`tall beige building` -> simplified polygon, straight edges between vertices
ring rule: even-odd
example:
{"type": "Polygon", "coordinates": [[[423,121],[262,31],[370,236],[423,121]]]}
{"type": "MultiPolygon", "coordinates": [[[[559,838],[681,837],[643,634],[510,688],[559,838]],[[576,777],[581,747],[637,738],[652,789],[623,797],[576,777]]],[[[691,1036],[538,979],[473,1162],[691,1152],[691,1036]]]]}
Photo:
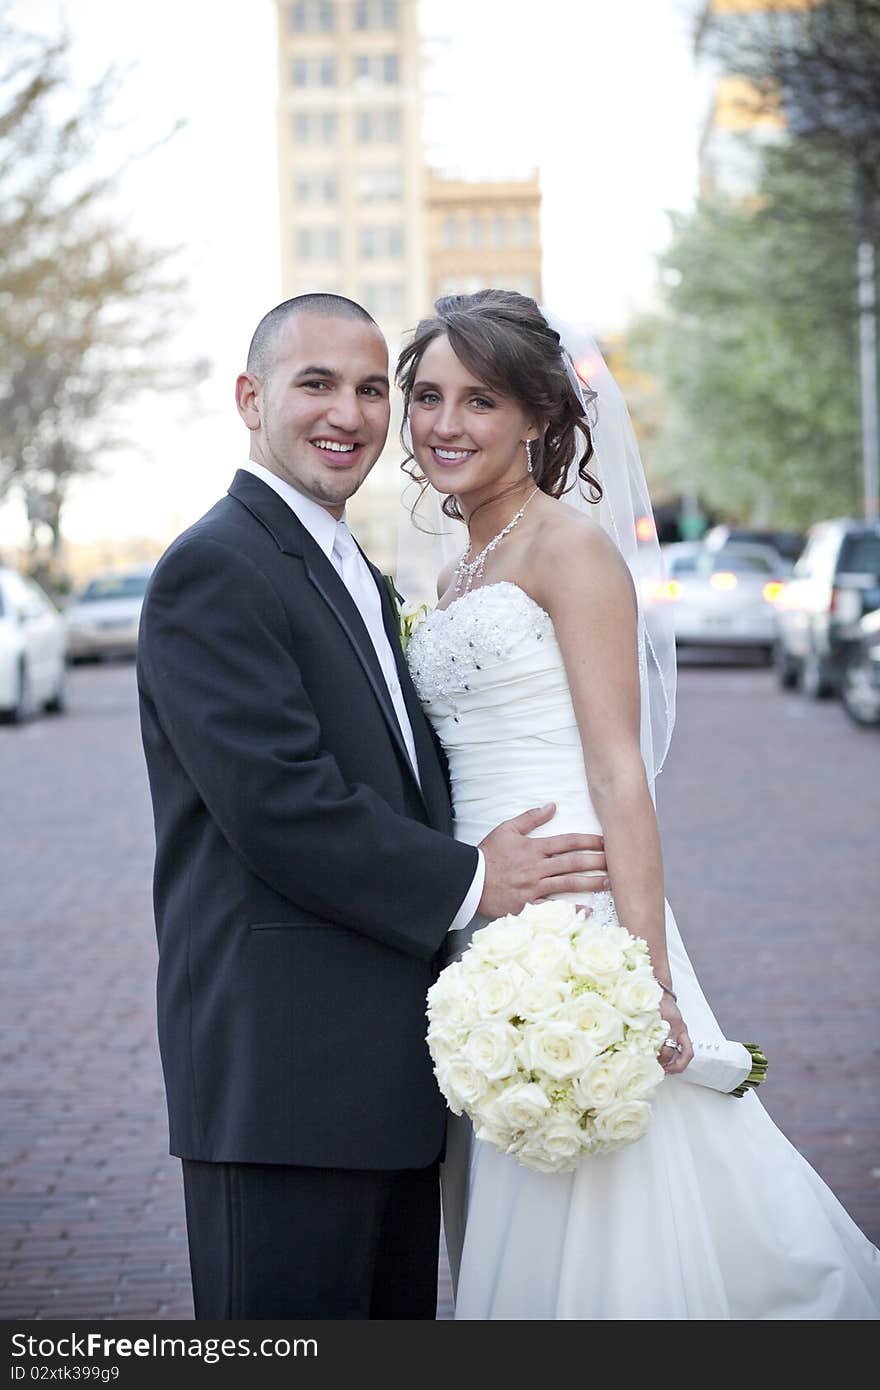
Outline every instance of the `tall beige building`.
{"type": "MultiPolygon", "coordinates": [[[[785,120],[781,107],[756,90],[750,81],[736,72],[718,70],[700,144],[699,172],[701,192],[705,195],[718,194],[747,202],[751,199],[760,180],[762,147],[778,143],[785,138],[785,120]]],[[[788,17],[784,22],[797,23],[797,13],[813,7],[818,0],[706,0],[696,31],[696,51],[698,56],[704,56],[707,32],[714,28],[735,35],[737,27],[759,24],[764,16],[788,17]]]]}
{"type": "MultiPolygon", "coordinates": [[[[321,290],[347,295],[365,306],[386,332],[393,363],[403,334],[423,314],[427,301],[420,87],[420,45],[417,24],[417,0],[278,0],[279,68],[278,145],[283,296],[321,290]]],[[[399,419],[395,414],[385,453],[347,511],[355,530],[372,557],[387,571],[394,570],[401,449],[398,441],[399,419]]]]}
{"type": "MultiPolygon", "coordinates": [[[[372,313],[387,335],[393,365],[403,337],[428,311],[437,295],[495,284],[540,297],[539,191],[536,174],[524,181],[466,182],[425,173],[420,92],[421,51],[417,0],[277,0],[279,69],[278,154],[283,296],[314,291],[336,292],[355,299],[372,313]]],[[[356,532],[373,559],[389,573],[395,568],[400,486],[399,410],[396,395],[389,442],[371,477],[346,509],[356,532]]]]}
{"type": "Polygon", "coordinates": [[[349,295],[363,304],[381,323],[390,337],[395,337],[418,316],[425,301],[421,123],[419,92],[419,47],[416,0],[279,0],[279,86],[278,141],[283,288],[286,296],[318,289],[349,295]]]}
{"type": "Polygon", "coordinates": [[[470,181],[447,178],[431,171],[426,184],[428,279],[431,301],[445,294],[470,293],[488,286],[515,290],[541,300],[540,187],[536,171],[526,180],[470,181]]]}

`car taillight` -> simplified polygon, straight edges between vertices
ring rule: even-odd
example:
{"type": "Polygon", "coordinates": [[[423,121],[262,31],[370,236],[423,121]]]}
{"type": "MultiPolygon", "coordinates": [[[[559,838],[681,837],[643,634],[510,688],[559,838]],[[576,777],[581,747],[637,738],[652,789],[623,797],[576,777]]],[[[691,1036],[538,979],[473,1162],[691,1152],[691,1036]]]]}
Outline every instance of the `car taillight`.
{"type": "Polygon", "coordinates": [[[765,601],[772,604],[776,604],[781,599],[785,589],[785,585],[779,581],[768,581],[763,587],[762,594],[765,601]]]}
{"type": "Polygon", "coordinates": [[[652,585],[649,592],[652,599],[660,601],[675,601],[679,599],[681,595],[681,583],[675,580],[669,580],[662,582],[657,582],[652,585]]]}
{"type": "Polygon", "coordinates": [[[710,584],[715,590],[726,591],[732,590],[737,587],[738,581],[737,577],[733,572],[719,571],[712,574],[710,578],[710,584]]]}

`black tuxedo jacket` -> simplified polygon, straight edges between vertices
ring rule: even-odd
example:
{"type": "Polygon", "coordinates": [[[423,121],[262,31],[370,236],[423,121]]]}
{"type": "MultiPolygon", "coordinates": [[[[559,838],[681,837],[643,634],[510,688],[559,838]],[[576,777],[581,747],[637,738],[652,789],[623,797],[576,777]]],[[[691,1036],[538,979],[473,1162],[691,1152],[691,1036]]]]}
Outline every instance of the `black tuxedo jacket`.
{"type": "Polygon", "coordinates": [[[386,586],[374,569],[417,747],[422,791],[413,774],[385,682],[361,616],[333,566],[284,501],[261,480],[240,470],[226,498],[173,543],[156,567],[144,602],[138,660],[141,723],[157,832],[154,896],[159,949],[158,1020],[173,1153],[191,1159],[370,1169],[414,1168],[432,1163],[442,1148],[444,1113],[425,1042],[425,994],[436,973],[438,954],[476,871],[476,850],[453,840],[444,767],[409,679],[386,586]]]}

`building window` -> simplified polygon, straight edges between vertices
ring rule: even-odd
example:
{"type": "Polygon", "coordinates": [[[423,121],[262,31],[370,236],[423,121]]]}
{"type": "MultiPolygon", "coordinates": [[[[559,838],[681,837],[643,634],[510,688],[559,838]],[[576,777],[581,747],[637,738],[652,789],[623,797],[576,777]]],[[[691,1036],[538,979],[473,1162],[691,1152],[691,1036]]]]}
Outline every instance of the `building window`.
{"type": "Polygon", "coordinates": [[[339,180],[337,174],[318,171],[297,173],[294,177],[293,195],[297,204],[318,203],[334,203],[338,201],[339,193],[339,180]]]}
{"type": "Polygon", "coordinates": [[[478,248],[483,245],[483,220],[479,215],[474,215],[470,217],[469,226],[469,243],[471,247],[478,248]]]}
{"type": "Polygon", "coordinates": [[[496,215],[493,220],[493,243],[495,247],[501,248],[507,246],[508,228],[507,219],[500,215],[496,215]]]}
{"type": "Polygon", "coordinates": [[[364,226],[359,231],[359,253],[362,259],[398,259],[403,256],[404,248],[403,228],[397,224],[390,226],[364,226]]]}
{"type": "Polygon", "coordinates": [[[399,6],[396,0],[356,0],[353,16],[354,28],[361,31],[372,30],[397,30],[399,25],[399,6]]]}
{"type": "Polygon", "coordinates": [[[314,87],[334,87],[337,81],[335,58],[331,55],[314,57],[296,57],[291,61],[290,70],[291,85],[297,88],[314,87]]]}
{"type": "Polygon", "coordinates": [[[387,201],[399,202],[403,195],[403,173],[399,168],[368,168],[357,171],[356,190],[359,201],[367,203],[387,201]]]}
{"type": "Polygon", "coordinates": [[[406,312],[406,294],[405,285],[399,282],[376,282],[361,285],[358,294],[359,301],[380,323],[384,320],[401,320],[406,312]]]}
{"type": "Polygon", "coordinates": [[[384,109],[365,110],[357,112],[357,138],[360,143],[398,143],[401,137],[401,121],[399,109],[384,109]]]}
{"type": "Polygon", "coordinates": [[[455,249],[458,245],[458,221],[455,216],[449,215],[444,218],[442,234],[444,248],[449,249],[455,249]]]}
{"type": "Polygon", "coordinates": [[[301,261],[331,261],[338,260],[340,252],[340,240],[339,229],[335,227],[299,227],[296,233],[296,254],[301,261]]]}
{"type": "Polygon", "coordinates": [[[534,227],[532,218],[528,216],[520,216],[517,220],[516,226],[517,238],[517,244],[522,247],[531,247],[534,243],[534,227]]]}
{"type": "Polygon", "coordinates": [[[374,83],[393,87],[399,83],[399,59],[397,53],[370,53],[357,55],[355,61],[355,72],[357,80],[362,83],[374,83]]]}
{"type": "Polygon", "coordinates": [[[302,145],[333,145],[338,137],[338,113],[323,111],[298,111],[293,115],[293,129],[296,142],[302,145]]]}
{"type": "Polygon", "coordinates": [[[335,7],[331,0],[298,0],[289,6],[289,21],[291,30],[296,33],[306,33],[333,32],[335,28],[335,7]]]}

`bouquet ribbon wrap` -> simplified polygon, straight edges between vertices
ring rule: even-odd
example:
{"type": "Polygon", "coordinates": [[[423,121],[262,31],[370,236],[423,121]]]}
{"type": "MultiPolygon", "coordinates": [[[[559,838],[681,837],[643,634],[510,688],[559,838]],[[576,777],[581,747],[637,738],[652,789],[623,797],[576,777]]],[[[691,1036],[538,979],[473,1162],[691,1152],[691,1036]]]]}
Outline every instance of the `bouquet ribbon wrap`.
{"type": "Polygon", "coordinates": [[[756,1044],[745,1044],[725,1039],[711,1041],[693,1040],[694,1057],[685,1071],[670,1079],[706,1087],[727,1094],[741,1096],[764,1080],[767,1070],[767,1060],[756,1044]]]}

